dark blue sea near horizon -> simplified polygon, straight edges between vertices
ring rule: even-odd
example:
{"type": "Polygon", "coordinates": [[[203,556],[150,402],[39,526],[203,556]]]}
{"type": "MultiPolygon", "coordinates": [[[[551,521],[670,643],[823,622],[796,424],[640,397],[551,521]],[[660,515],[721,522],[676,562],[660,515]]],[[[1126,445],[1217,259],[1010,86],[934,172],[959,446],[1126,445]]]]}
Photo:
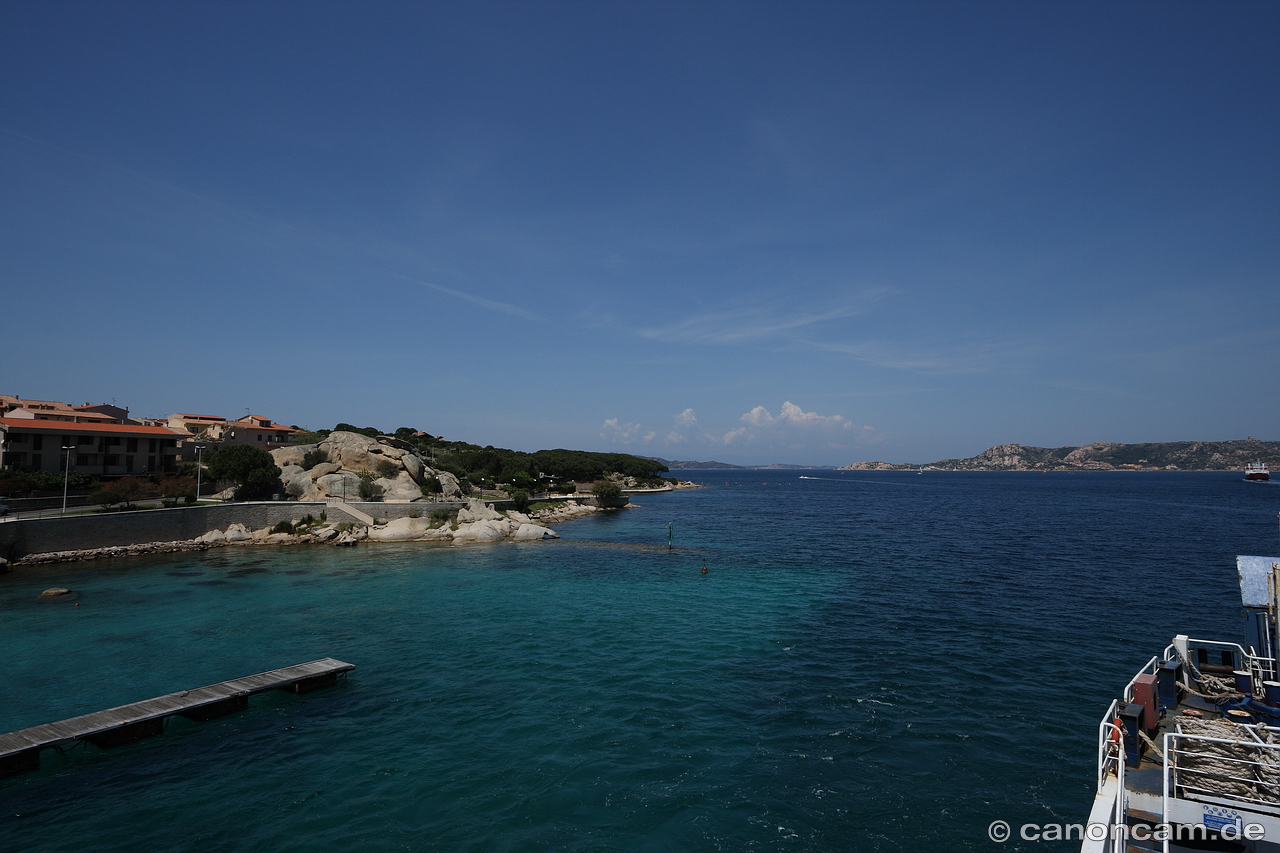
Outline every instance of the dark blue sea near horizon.
{"type": "Polygon", "coordinates": [[[246,711],[203,724],[174,718],[163,736],[118,749],[45,750],[40,771],[0,780],[0,849],[18,851],[308,851],[915,851],[1068,850],[1079,844],[988,840],[989,823],[1083,823],[1093,797],[1096,725],[1111,697],[1177,633],[1236,641],[1242,634],[1234,556],[1277,553],[1280,488],[1224,473],[679,472],[709,488],[637,497],[639,507],[562,524],[562,541],[453,547],[416,543],[334,547],[248,548],[26,568],[0,578],[6,672],[0,691],[0,732],[326,656],[358,666],[339,686],[306,695],[259,694],[246,711]],[[38,602],[39,591],[54,585],[75,589],[74,601],[38,602]]]}

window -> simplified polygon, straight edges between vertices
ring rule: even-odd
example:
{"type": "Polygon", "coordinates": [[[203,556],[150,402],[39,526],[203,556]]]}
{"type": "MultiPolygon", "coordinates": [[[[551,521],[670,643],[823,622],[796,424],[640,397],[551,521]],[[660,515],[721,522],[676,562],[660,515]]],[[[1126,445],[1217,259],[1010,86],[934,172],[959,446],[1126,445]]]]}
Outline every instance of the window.
{"type": "Polygon", "coordinates": [[[119,457],[115,454],[105,454],[103,463],[104,467],[115,466],[119,465],[119,457]]]}
{"type": "MultiPolygon", "coordinates": [[[[36,434],[32,436],[32,450],[41,450],[43,445],[43,434],[36,434]]],[[[40,463],[33,463],[38,467],[40,463]]]]}
{"type": "Polygon", "coordinates": [[[134,469],[134,456],[128,455],[126,458],[126,472],[132,473],[134,469]]]}
{"type": "Polygon", "coordinates": [[[126,452],[131,453],[136,453],[138,449],[138,439],[130,437],[126,441],[126,452]]]}
{"type": "Polygon", "coordinates": [[[40,470],[42,466],[42,454],[32,454],[32,467],[37,470],[40,470]]]}
{"type": "Polygon", "coordinates": [[[150,453],[155,453],[157,449],[157,440],[152,437],[149,441],[149,445],[148,449],[150,453]]]}

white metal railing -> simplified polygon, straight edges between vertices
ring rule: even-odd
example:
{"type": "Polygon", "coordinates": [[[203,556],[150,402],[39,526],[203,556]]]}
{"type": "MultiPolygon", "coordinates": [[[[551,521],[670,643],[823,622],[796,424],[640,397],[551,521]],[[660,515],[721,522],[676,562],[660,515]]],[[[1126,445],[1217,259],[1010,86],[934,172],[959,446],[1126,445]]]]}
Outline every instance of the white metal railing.
{"type": "MultiPolygon", "coordinates": [[[[1162,818],[1167,821],[1170,813],[1170,799],[1177,798],[1210,803],[1228,801],[1240,804],[1243,808],[1280,814],[1280,743],[1267,743],[1250,727],[1239,727],[1250,735],[1250,740],[1237,740],[1168,732],[1163,736],[1164,758],[1162,818]],[[1184,747],[1178,747],[1180,742],[1212,743],[1239,750],[1240,756],[1198,753],[1184,747]],[[1228,781],[1257,790],[1272,791],[1272,798],[1268,799],[1218,787],[1206,787],[1214,781],[1228,781]],[[1224,772],[1215,772],[1179,765],[1179,760],[1193,757],[1208,761],[1222,762],[1224,772]]],[[[1167,835],[1163,842],[1163,853],[1169,853],[1170,840],[1167,835]]],[[[1264,730],[1280,736],[1280,728],[1268,727],[1264,730]]]]}
{"type": "MultiPolygon", "coordinates": [[[[1262,807],[1266,811],[1280,810],[1280,742],[1267,742],[1251,727],[1239,726],[1248,737],[1234,739],[1168,732],[1164,736],[1165,768],[1165,806],[1167,814],[1169,797],[1197,800],[1212,797],[1262,807]],[[1188,744],[1218,744],[1219,749],[1196,749],[1188,744]]],[[[1274,735],[1280,735],[1280,728],[1266,727],[1274,735]]]]}
{"type": "MultiPolygon", "coordinates": [[[[1200,648],[1215,648],[1229,650],[1235,653],[1241,663],[1240,668],[1254,673],[1256,683],[1259,675],[1269,681],[1277,676],[1276,659],[1251,653],[1239,643],[1187,638],[1188,659],[1184,662],[1199,672],[1198,662],[1191,659],[1191,651],[1200,648]]],[[[1165,659],[1169,659],[1178,651],[1173,644],[1165,649],[1165,659]]]]}
{"type": "MultiPolygon", "coordinates": [[[[1081,848],[1093,853],[1117,853],[1124,848],[1116,846],[1122,835],[1115,832],[1114,828],[1126,823],[1126,796],[1125,779],[1126,765],[1123,739],[1124,733],[1117,716],[1119,700],[1113,700],[1099,725],[1097,790],[1100,795],[1105,790],[1108,777],[1115,776],[1115,799],[1107,816],[1106,837],[1094,843],[1086,842],[1081,848]]],[[[1125,689],[1131,691],[1132,685],[1125,689]]]]}

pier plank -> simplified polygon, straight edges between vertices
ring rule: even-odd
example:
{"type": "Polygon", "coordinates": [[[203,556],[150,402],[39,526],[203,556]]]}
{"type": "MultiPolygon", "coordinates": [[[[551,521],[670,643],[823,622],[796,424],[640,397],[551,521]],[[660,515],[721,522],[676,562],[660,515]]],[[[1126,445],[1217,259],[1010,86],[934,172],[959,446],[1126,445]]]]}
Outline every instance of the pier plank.
{"type": "Polygon", "coordinates": [[[331,658],[317,660],[242,677],[219,683],[177,692],[59,721],[39,725],[0,735],[0,764],[6,759],[29,750],[58,746],[76,740],[86,739],[119,729],[178,714],[193,712],[198,714],[201,707],[274,689],[289,689],[303,681],[328,676],[335,678],[340,674],[351,671],[356,666],[331,658]]]}

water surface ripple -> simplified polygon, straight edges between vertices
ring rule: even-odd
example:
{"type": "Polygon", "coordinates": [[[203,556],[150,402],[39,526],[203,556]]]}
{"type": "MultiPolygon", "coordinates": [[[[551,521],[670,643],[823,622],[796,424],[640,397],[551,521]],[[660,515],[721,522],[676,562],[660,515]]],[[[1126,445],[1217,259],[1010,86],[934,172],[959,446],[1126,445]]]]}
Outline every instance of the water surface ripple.
{"type": "MultiPolygon", "coordinates": [[[[640,508],[565,524],[562,542],[451,547],[414,544],[335,548],[236,549],[25,569],[0,579],[8,673],[0,692],[0,728],[11,730],[326,655],[358,664],[347,682],[318,694],[255,696],[249,711],[201,725],[175,718],[163,737],[108,752],[89,747],[45,755],[41,771],[0,782],[5,848],[26,851],[712,851],[990,851],[989,822],[1082,822],[1092,798],[1095,726],[1106,703],[1141,664],[1179,632],[1232,640],[1241,635],[1233,556],[1276,553],[1280,491],[1226,474],[925,474],[829,472],[817,479],[760,471],[699,474],[712,488],[638,498],[640,508]],[[77,602],[38,602],[38,591],[55,584],[77,590],[77,602]],[[663,548],[672,521],[676,549],[663,548]]],[[[1004,850],[1070,850],[1070,846],[1013,841],[1004,850]]]]}

